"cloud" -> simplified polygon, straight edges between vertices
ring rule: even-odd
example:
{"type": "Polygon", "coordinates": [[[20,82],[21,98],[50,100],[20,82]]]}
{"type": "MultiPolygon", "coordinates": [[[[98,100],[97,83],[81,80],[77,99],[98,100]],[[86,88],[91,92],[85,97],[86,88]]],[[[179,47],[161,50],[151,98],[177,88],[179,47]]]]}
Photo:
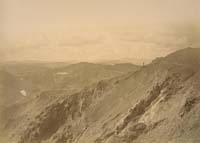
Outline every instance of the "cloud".
{"type": "Polygon", "coordinates": [[[129,43],[134,45],[134,44],[138,43],[142,43],[150,46],[146,46],[146,47],[150,47],[154,46],[154,48],[159,48],[165,50],[176,50],[181,48],[185,48],[189,46],[191,46],[198,47],[200,44],[200,26],[193,23],[188,23],[186,24],[181,24],[173,26],[167,25],[164,27],[160,29],[149,30],[145,31],[145,30],[140,33],[141,32],[138,33],[137,31],[117,33],[116,39],[119,40],[124,43],[129,43]]]}
{"type": "Polygon", "coordinates": [[[83,36],[79,36],[71,37],[58,43],[58,47],[76,47],[89,46],[101,44],[103,43],[104,39],[102,36],[92,37],[93,36],[87,37],[85,37],[82,35],[83,36]]]}
{"type": "Polygon", "coordinates": [[[40,59],[51,60],[83,60],[87,61],[89,59],[90,61],[95,60],[108,59],[139,58],[143,58],[154,59],[155,57],[164,56],[169,53],[177,50],[183,48],[190,46],[198,47],[200,34],[199,27],[192,24],[183,25],[169,26],[165,26],[153,29],[145,28],[138,28],[133,27],[113,29],[104,29],[104,31],[87,31],[87,30],[79,32],[80,31],[72,32],[74,31],[59,33],[55,33],[50,31],[46,36],[38,36],[41,34],[31,35],[25,38],[21,38],[21,40],[14,44],[14,43],[3,50],[4,56],[4,58],[6,54],[6,59],[19,59],[23,60],[32,59],[42,60],[40,59]]]}

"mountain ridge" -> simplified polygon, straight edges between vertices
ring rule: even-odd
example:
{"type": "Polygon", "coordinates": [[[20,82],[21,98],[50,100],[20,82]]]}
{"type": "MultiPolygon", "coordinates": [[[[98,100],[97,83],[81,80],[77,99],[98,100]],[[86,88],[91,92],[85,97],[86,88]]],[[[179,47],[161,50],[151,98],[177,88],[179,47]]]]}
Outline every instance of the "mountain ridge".
{"type": "Polygon", "coordinates": [[[23,120],[16,125],[11,134],[13,138],[14,143],[98,143],[164,143],[168,142],[173,143],[194,143],[200,141],[199,130],[200,132],[200,89],[200,82],[199,53],[199,49],[186,49],[170,54],[164,58],[160,58],[154,61],[150,64],[142,67],[138,70],[116,77],[110,79],[106,79],[93,84],[71,95],[64,94],[50,100],[45,104],[38,102],[42,99],[38,99],[31,101],[32,109],[27,107],[27,111],[22,114],[23,120]],[[36,109],[36,104],[38,108],[36,109]]]}

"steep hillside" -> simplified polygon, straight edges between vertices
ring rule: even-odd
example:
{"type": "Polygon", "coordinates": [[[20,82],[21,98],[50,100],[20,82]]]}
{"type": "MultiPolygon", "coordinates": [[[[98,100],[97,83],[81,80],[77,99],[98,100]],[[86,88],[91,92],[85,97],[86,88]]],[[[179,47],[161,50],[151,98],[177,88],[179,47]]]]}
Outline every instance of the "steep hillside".
{"type": "MultiPolygon", "coordinates": [[[[17,104],[23,100],[24,100],[24,98],[20,92],[21,91],[20,87],[20,83],[18,79],[13,75],[5,70],[1,69],[3,70],[0,70],[0,132],[5,120],[4,121],[5,114],[3,114],[4,110],[8,107],[17,104]]],[[[14,109],[13,112],[7,113],[9,114],[13,116],[14,116],[14,109]]]]}
{"type": "MultiPolygon", "coordinates": [[[[130,64],[108,65],[104,65],[85,63],[81,63],[72,65],[68,67],[66,64],[63,64],[58,67],[54,68],[46,68],[51,66],[51,64],[29,63],[5,63],[0,66],[3,69],[0,75],[0,82],[1,88],[0,92],[1,98],[0,102],[4,104],[0,106],[0,120],[1,124],[0,129],[3,129],[5,131],[10,131],[9,129],[13,130],[13,126],[21,125],[19,122],[23,119],[27,119],[30,115],[30,119],[37,113],[37,109],[42,110],[45,105],[52,101],[53,101],[62,96],[63,97],[70,94],[74,93],[80,90],[85,86],[90,85],[95,81],[99,81],[105,78],[110,78],[119,75],[124,74],[132,70],[136,70],[140,67],[130,64]],[[66,71],[70,73],[66,75],[62,73],[66,71]],[[10,73],[6,72],[9,71],[10,73]]],[[[55,67],[54,63],[52,67],[55,67]]]]}
{"type": "Polygon", "coordinates": [[[41,63],[24,63],[18,62],[20,63],[5,63],[1,66],[5,69],[10,73],[16,77],[18,79],[21,90],[25,91],[27,95],[28,96],[38,94],[42,91],[52,89],[54,86],[54,77],[52,72],[50,68],[48,68],[44,65],[41,63]]]}
{"type": "Polygon", "coordinates": [[[20,91],[19,82],[16,77],[5,70],[0,70],[0,100],[1,98],[0,103],[0,105],[4,105],[11,104],[16,101],[16,100],[20,98],[20,91]]]}
{"type": "Polygon", "coordinates": [[[15,114],[19,117],[14,119],[18,122],[4,129],[10,131],[9,139],[15,143],[198,143],[200,140],[200,82],[199,53],[200,49],[183,49],[164,58],[159,58],[152,63],[141,68],[140,70],[120,76],[98,82],[85,88],[79,92],[72,94],[54,92],[60,96],[48,97],[48,94],[44,94],[48,100],[43,100],[43,96],[39,96],[28,104],[24,110],[15,114]]]}

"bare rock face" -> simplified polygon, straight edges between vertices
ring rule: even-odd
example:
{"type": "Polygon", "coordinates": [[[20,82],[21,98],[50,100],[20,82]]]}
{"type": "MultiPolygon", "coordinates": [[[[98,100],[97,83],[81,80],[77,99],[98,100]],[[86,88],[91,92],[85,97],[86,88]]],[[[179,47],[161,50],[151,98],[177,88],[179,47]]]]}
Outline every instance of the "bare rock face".
{"type": "Polygon", "coordinates": [[[13,124],[9,125],[12,130],[9,137],[15,143],[153,143],[196,143],[200,141],[200,72],[199,63],[200,49],[186,49],[172,54],[164,58],[159,59],[137,71],[109,79],[98,82],[72,94],[67,93],[53,92],[54,96],[50,99],[48,92],[30,101],[26,108],[15,120],[18,120],[14,128],[13,124]]]}

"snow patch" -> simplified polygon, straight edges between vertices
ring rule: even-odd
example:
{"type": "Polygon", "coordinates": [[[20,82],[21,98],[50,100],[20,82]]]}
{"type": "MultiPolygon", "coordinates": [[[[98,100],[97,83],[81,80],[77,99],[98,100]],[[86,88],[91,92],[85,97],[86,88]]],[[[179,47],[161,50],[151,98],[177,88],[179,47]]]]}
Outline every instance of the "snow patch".
{"type": "Polygon", "coordinates": [[[70,73],[65,72],[58,72],[55,74],[60,75],[66,75],[70,73]]]}
{"type": "Polygon", "coordinates": [[[26,96],[27,96],[27,94],[25,90],[22,90],[20,91],[21,95],[26,96]]]}

